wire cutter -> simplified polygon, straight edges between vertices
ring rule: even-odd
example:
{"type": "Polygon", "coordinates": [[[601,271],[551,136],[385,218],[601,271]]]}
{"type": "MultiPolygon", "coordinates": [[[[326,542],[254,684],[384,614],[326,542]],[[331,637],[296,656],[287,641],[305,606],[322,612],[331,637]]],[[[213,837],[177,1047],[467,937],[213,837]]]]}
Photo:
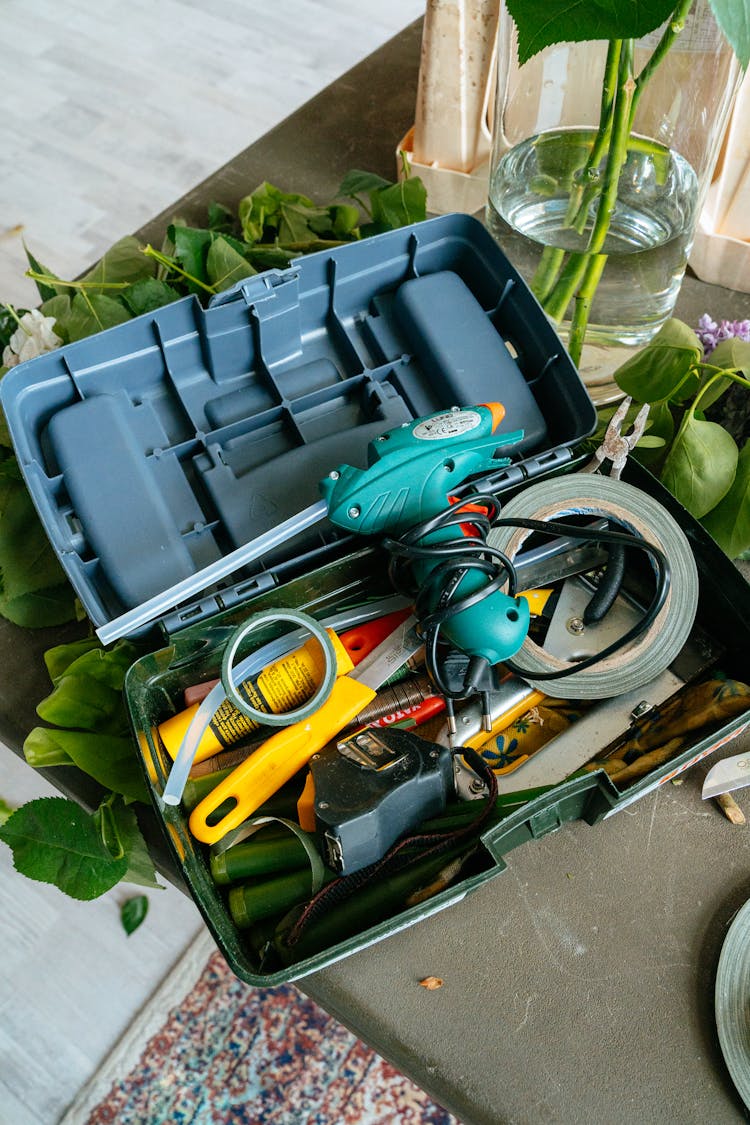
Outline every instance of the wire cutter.
{"type": "Polygon", "coordinates": [[[631,428],[627,434],[622,434],[622,427],[632,400],[630,396],[624,398],[611,418],[604,435],[602,442],[594,454],[590,462],[578,471],[585,473],[600,470],[604,461],[608,460],[613,463],[608,476],[619,480],[629,454],[643,434],[649,413],[649,405],[645,404],[640,410],[634,420],[631,428]]]}
{"type": "Polygon", "coordinates": [[[214,844],[247,819],[303,767],[374,699],[380,686],[422,647],[423,642],[417,634],[415,616],[409,616],[348,674],[338,676],[329,695],[313,715],[277,731],[204,798],[190,816],[189,827],[194,837],[207,844],[214,844]],[[226,800],[235,804],[216,821],[217,811],[226,800]]]}

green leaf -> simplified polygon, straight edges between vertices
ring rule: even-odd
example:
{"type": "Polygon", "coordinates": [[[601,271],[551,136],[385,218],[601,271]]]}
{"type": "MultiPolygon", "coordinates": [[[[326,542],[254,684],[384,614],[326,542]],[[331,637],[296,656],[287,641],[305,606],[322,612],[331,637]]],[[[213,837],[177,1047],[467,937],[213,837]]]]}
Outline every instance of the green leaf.
{"type": "Polygon", "coordinates": [[[330,229],[330,218],[327,208],[315,208],[304,204],[288,202],[282,202],[279,208],[278,225],[278,233],[279,241],[283,244],[291,243],[296,244],[312,243],[316,241],[330,229]]]}
{"type": "Polygon", "coordinates": [[[45,316],[49,316],[55,319],[54,332],[65,343],[70,342],[68,327],[72,312],[72,305],[71,296],[67,294],[58,294],[41,303],[40,310],[45,316]]]}
{"type": "Polygon", "coordinates": [[[114,718],[119,728],[123,726],[122,691],[126,672],[137,654],[137,649],[129,641],[119,641],[109,650],[98,645],[79,654],[56,679],[53,691],[37,705],[37,712],[44,720],[57,726],[108,731],[114,718]]]}
{"type": "Polygon", "coordinates": [[[263,271],[269,269],[286,269],[294,256],[291,252],[287,251],[280,247],[273,246],[253,247],[246,244],[245,257],[257,271],[263,271]]]}
{"type": "Polygon", "coordinates": [[[0,798],[0,826],[4,824],[7,821],[14,810],[14,806],[9,805],[4,799],[0,798]]]}
{"type": "Polygon", "coordinates": [[[0,598],[0,613],[15,625],[33,629],[60,625],[75,619],[75,599],[70,585],[65,581],[59,585],[47,587],[12,598],[0,598]]]}
{"type": "Polygon", "coordinates": [[[359,210],[356,207],[348,205],[336,205],[330,208],[332,233],[339,238],[344,238],[354,235],[358,228],[360,220],[359,210]]]}
{"type": "Polygon", "coordinates": [[[374,173],[358,170],[350,170],[343,179],[336,194],[340,198],[352,198],[375,191],[393,186],[392,182],[374,173]]]}
{"type": "Polygon", "coordinates": [[[123,811],[129,813],[132,817],[133,823],[132,832],[125,835],[126,852],[128,860],[128,868],[122,881],[159,890],[165,889],[158,881],[154,865],[139,829],[133,810],[122,805],[123,811]]]}
{"type": "Polygon", "coordinates": [[[212,243],[207,254],[206,271],[209,280],[217,292],[226,290],[242,279],[252,275],[256,272],[241,253],[240,254],[224,235],[217,235],[212,243]]]}
{"type": "Polygon", "coordinates": [[[126,805],[121,796],[103,802],[101,811],[107,810],[109,821],[109,827],[115,838],[113,849],[124,853],[128,861],[128,867],[123,877],[123,881],[156,889],[163,889],[157,879],[155,869],[140,831],[136,815],[132,807],[126,805]]]}
{"type": "Polygon", "coordinates": [[[239,217],[245,240],[251,243],[264,240],[267,229],[273,234],[278,231],[281,222],[283,206],[294,206],[315,209],[316,205],[307,197],[297,193],[286,193],[264,180],[252,193],[241,200],[239,206],[239,217]]]}
{"type": "Polygon", "coordinates": [[[703,525],[730,558],[735,559],[750,547],[750,440],[744,446],[739,456],[734,480],[729,490],[715,508],[709,512],[702,520],[703,525]]]}
{"type": "Polygon", "coordinates": [[[75,899],[87,901],[99,897],[121,880],[128,866],[126,857],[115,860],[104,845],[94,816],[87,813],[74,802],[64,798],[53,797],[34,800],[18,808],[0,829],[0,838],[12,848],[15,868],[30,879],[52,884],[75,899]]]}
{"type": "Polygon", "coordinates": [[[738,449],[731,435],[719,424],[688,416],[674,442],[665,462],[661,477],[663,483],[689,512],[699,519],[716,506],[732,485],[738,463],[738,449]]]}
{"type": "MultiPolygon", "coordinates": [[[[707,362],[712,367],[739,372],[747,378],[750,378],[750,342],[734,337],[720,342],[711,354],[707,362]]],[[[706,391],[701,394],[699,403],[701,411],[706,411],[732,386],[733,380],[728,377],[718,377],[716,371],[704,370],[700,384],[700,388],[707,387],[706,391]]]]}
{"type": "Polygon", "coordinates": [[[57,682],[63,674],[79,657],[92,650],[101,648],[100,642],[94,637],[87,637],[72,642],[51,647],[45,651],[44,658],[47,671],[53,684],[57,682]]]}
{"type": "Polygon", "coordinates": [[[696,333],[682,322],[676,319],[669,319],[662,327],[650,343],[624,363],[614,374],[615,381],[625,393],[642,402],[654,403],[671,399],[680,401],[689,393],[695,393],[698,383],[698,377],[694,369],[704,353],[696,333]]]}
{"type": "Polygon", "coordinates": [[[120,913],[122,925],[128,937],[141,925],[145,918],[148,910],[148,898],[144,895],[139,895],[129,899],[124,902],[121,907],[120,913]]]}
{"type": "Polygon", "coordinates": [[[174,257],[183,269],[194,281],[187,279],[186,283],[191,292],[200,293],[205,291],[195,281],[210,285],[206,267],[208,252],[214,237],[211,231],[172,223],[168,229],[168,235],[174,246],[174,257]]]}
{"type": "Polygon", "coordinates": [[[719,26],[733,49],[743,68],[747,68],[750,63],[750,0],[709,0],[710,5],[719,26]]]}
{"type": "Polygon", "coordinates": [[[390,230],[424,220],[426,216],[426,191],[420,178],[413,177],[408,180],[389,186],[371,194],[373,224],[380,230],[390,230]]]}
{"type": "Polygon", "coordinates": [[[644,435],[637,444],[635,451],[636,459],[656,472],[656,467],[663,461],[667,448],[674,438],[675,424],[671,408],[667,402],[660,402],[651,405],[644,435]]]}
{"type": "Polygon", "coordinates": [[[220,233],[231,233],[234,227],[234,216],[231,210],[221,203],[213,202],[208,206],[208,228],[213,231],[220,233]]]}
{"type": "Polygon", "coordinates": [[[71,294],[70,288],[60,279],[38,261],[24,244],[24,248],[31,271],[39,274],[43,274],[55,280],[51,282],[34,281],[42,301],[45,301],[59,294],[71,294]]]}
{"type": "Polygon", "coordinates": [[[26,762],[33,768],[37,769],[73,765],[73,760],[67,752],[63,749],[58,740],[54,737],[55,733],[47,728],[34,727],[26,737],[23,744],[23,751],[26,762]]]}
{"type": "Polygon", "coordinates": [[[732,337],[721,341],[713,351],[707,362],[711,365],[726,370],[733,370],[740,371],[746,378],[750,378],[750,342],[737,337],[732,337]]]}
{"type": "Polygon", "coordinates": [[[80,291],[72,299],[71,314],[66,326],[69,340],[71,342],[87,337],[130,320],[132,315],[119,299],[101,294],[90,295],[86,292],[80,291]]]}
{"type": "Polygon", "coordinates": [[[140,280],[121,292],[120,296],[134,317],[139,316],[169,304],[180,299],[181,295],[175,288],[164,281],[153,277],[148,277],[140,280]]]}
{"type": "Polygon", "coordinates": [[[0,612],[15,624],[35,628],[70,620],[74,615],[72,590],[66,583],[64,574],[42,527],[14,459],[2,461],[0,476],[0,612]]]}
{"type": "MultiPolygon", "coordinates": [[[[507,7],[518,29],[518,47],[519,61],[523,63],[544,48],[554,43],[593,40],[639,38],[658,27],[670,17],[675,8],[675,0],[596,0],[588,5],[570,0],[547,0],[542,7],[538,0],[508,0],[507,7]]],[[[722,0],[728,4],[733,0],[722,0]]]]}
{"type": "Polygon", "coordinates": [[[143,253],[143,248],[134,236],[126,236],[115,243],[98,262],[81,280],[86,283],[86,293],[96,293],[96,287],[101,286],[101,293],[105,295],[112,292],[106,285],[126,283],[133,283],[141,279],[154,276],[156,269],[156,263],[143,253]]]}
{"type": "Polygon", "coordinates": [[[148,802],[148,792],[139,765],[131,737],[120,737],[99,732],[46,728],[46,746],[42,742],[39,728],[35,728],[35,752],[51,755],[56,751],[65,755],[78,767],[106,788],[133,800],[148,802]]]}

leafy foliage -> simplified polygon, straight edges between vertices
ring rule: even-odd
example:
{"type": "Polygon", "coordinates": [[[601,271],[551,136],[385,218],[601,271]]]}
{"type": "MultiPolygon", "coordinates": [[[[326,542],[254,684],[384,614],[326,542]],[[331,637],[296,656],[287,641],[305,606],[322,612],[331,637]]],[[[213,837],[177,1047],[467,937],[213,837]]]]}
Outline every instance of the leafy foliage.
{"type": "Polygon", "coordinates": [[[750,453],[746,442],[741,454],[733,437],[722,425],[705,418],[705,411],[735,382],[750,388],[750,344],[739,339],[724,340],[704,362],[701,342],[687,325],[674,319],[667,322],[651,342],[623,365],[614,376],[621,389],[637,400],[633,413],[645,402],[651,406],[645,438],[636,448],[635,456],[657,474],[668,489],[704,525],[730,557],[736,557],[750,547],[750,453]]]}
{"type": "Polygon", "coordinates": [[[571,0],[548,0],[542,5],[536,0],[508,0],[507,7],[518,29],[519,61],[523,63],[547,46],[562,42],[577,42],[590,40],[638,38],[655,29],[668,19],[675,7],[674,0],[600,0],[590,4],[571,3],[571,0]]]}
{"type": "Polygon", "coordinates": [[[0,829],[0,838],[12,848],[14,865],[21,873],[35,880],[53,884],[73,898],[87,901],[100,896],[120,881],[127,871],[128,862],[124,853],[116,859],[103,841],[96,814],[88,814],[74,802],[64,798],[51,797],[32,800],[15,811],[0,829]]]}
{"type": "Polygon", "coordinates": [[[120,641],[107,651],[96,642],[81,641],[51,649],[46,655],[46,661],[53,677],[53,691],[36,706],[39,716],[55,727],[34,727],[24,742],[24,754],[28,763],[36,768],[54,765],[76,765],[106,788],[131,800],[148,801],[148,794],[133,748],[122,700],[122,690],[126,671],[137,655],[137,647],[126,641],[120,641]]]}
{"type": "Polygon", "coordinates": [[[25,627],[60,624],[71,619],[74,614],[74,596],[47,538],[13,457],[7,456],[0,461],[0,613],[15,624],[25,627]]]}
{"type": "Polygon", "coordinates": [[[149,872],[143,870],[144,844],[133,846],[133,832],[138,830],[133,812],[122,804],[121,798],[109,798],[91,815],[73,801],[60,797],[34,799],[14,811],[0,827],[0,839],[12,848],[15,868],[31,879],[52,884],[71,897],[87,901],[100,896],[123,879],[131,879],[132,856],[135,852],[137,881],[157,886],[153,867],[148,859],[149,872]]]}
{"type": "MultiPolygon", "coordinates": [[[[675,0],[598,0],[594,3],[573,3],[569,0],[547,0],[543,5],[537,0],[508,0],[507,7],[517,27],[519,60],[522,64],[544,48],[554,43],[639,38],[658,27],[670,18],[675,10],[675,0]]],[[[750,0],[708,0],[718,24],[744,68],[750,61],[750,0]]]]}

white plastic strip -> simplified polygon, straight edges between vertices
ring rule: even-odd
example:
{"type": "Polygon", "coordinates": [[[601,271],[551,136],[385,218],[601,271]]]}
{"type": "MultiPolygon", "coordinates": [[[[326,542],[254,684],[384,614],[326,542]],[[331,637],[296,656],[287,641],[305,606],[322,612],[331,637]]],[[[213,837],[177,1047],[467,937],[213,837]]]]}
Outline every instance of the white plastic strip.
{"type": "Polygon", "coordinates": [[[95,630],[102,645],[107,645],[123,637],[130,635],[140,628],[153,622],[189,598],[204,591],[221,579],[261,556],[268,553],[297,534],[325,518],[328,511],[327,501],[321,500],[312,505],[181,581],[95,630]]]}

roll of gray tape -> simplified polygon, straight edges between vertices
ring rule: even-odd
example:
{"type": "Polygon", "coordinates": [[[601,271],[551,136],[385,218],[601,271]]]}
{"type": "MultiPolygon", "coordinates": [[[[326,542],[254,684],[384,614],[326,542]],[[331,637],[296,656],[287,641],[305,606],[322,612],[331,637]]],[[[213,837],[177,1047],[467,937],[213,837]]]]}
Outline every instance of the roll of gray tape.
{"type": "MultiPolygon", "coordinates": [[[[528,637],[512,661],[523,676],[535,687],[547,694],[568,699],[593,699],[610,697],[628,692],[649,682],[670,665],[682,648],[692,628],[697,608],[699,583],[696,563],[686,536],[667,510],[648,494],[622,481],[594,474],[571,474],[530,486],[513,497],[502,509],[502,517],[550,521],[576,515],[607,518],[645,539],[663,552],[669,561],[671,572],[670,586],[664,604],[649,628],[629,644],[591,668],[552,679],[535,680],[534,673],[565,672],[574,665],[548,653],[528,637]]],[[[532,531],[520,528],[496,527],[488,535],[488,543],[504,552],[513,560],[532,531]]]]}

